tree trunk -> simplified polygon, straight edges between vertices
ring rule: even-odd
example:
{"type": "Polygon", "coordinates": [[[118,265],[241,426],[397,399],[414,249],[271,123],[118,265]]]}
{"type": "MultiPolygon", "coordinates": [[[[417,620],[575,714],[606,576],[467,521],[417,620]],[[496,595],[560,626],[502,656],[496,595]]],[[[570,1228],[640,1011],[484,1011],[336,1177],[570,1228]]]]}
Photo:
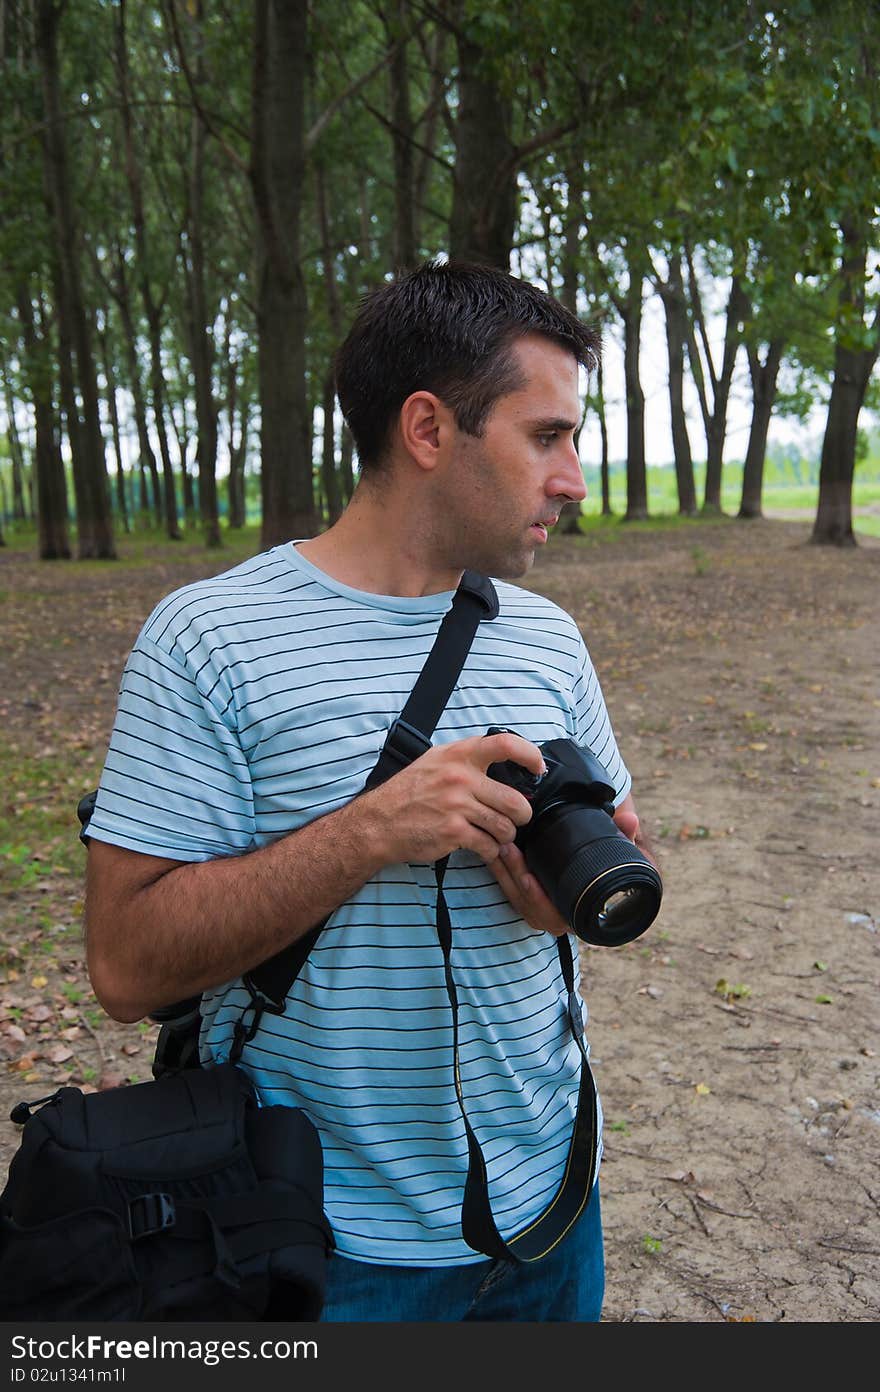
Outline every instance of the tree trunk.
{"type": "Polygon", "coordinates": [[[36,51],[41,73],[45,120],[42,134],[48,194],[50,198],[60,294],[57,310],[60,324],[63,320],[71,353],[71,372],[75,361],[75,383],[69,382],[68,426],[75,476],[79,476],[77,495],[78,557],[110,559],[116,558],[103,437],[100,426],[97,383],[88,317],[82,292],[79,259],[78,232],[75,221],[66,146],[57,45],[58,29],[61,10],[54,0],[35,0],[36,51]],[[77,387],[82,407],[81,418],[77,406],[77,387]]]}
{"type": "Polygon", "coordinates": [[[35,452],[34,467],[39,557],[43,559],[71,559],[66,480],[56,427],[56,415],[52,395],[52,373],[47,364],[48,347],[38,335],[32,305],[23,286],[17,294],[18,311],[24,339],[27,369],[35,412],[35,452]]]}
{"type": "Polygon", "coordinates": [[[613,516],[610,498],[610,475],[609,446],[604,391],[604,370],[601,356],[597,367],[596,408],[599,423],[601,447],[600,460],[601,502],[601,516],[613,516]]]}
{"type": "MultiPolygon", "coordinates": [[[[579,279],[579,237],[582,220],[582,166],[574,161],[570,161],[566,174],[566,203],[561,251],[562,290],[560,296],[561,303],[574,315],[578,313],[577,298],[579,279]]],[[[568,535],[580,535],[581,500],[571,500],[563,506],[559,520],[559,532],[568,535]]],[[[578,449],[581,430],[580,426],[575,436],[575,444],[578,449]]],[[[548,273],[550,252],[548,247],[548,273]]]]}
{"type": "Polygon", "coordinates": [[[126,535],[131,531],[127,502],[116,394],[116,385],[106,333],[99,335],[106,381],[106,396],[111,425],[116,465],[116,491],[117,507],[126,535]]]}
{"type": "Polygon", "coordinates": [[[355,484],[353,466],[354,446],[353,437],[347,424],[343,423],[341,433],[340,458],[340,467],[343,495],[346,502],[350,500],[354,492],[355,484]]]}
{"type": "Polygon", "coordinates": [[[623,304],[624,342],[624,364],[627,429],[627,505],[624,521],[643,520],[648,517],[648,506],[645,443],[645,397],[641,386],[639,361],[643,299],[643,271],[634,257],[629,263],[629,285],[623,304]]]}
{"type": "Polygon", "coordinates": [[[450,225],[450,259],[486,263],[508,271],[518,206],[514,149],[510,133],[511,103],[485,71],[483,48],[468,41],[462,30],[463,6],[457,4],[458,112],[455,127],[456,152],[450,225]]]}
{"type": "Polygon", "coordinates": [[[727,415],[731,383],[742,332],[741,323],[749,307],[738,276],[733,275],[727,309],[724,346],[721,370],[713,380],[714,393],[712,410],[707,437],[707,460],[703,512],[720,514],[724,449],[727,427],[727,415]]]}
{"type": "Polygon", "coordinates": [[[692,455],[684,405],[684,361],[687,332],[687,316],[684,298],[681,259],[679,254],[670,251],[667,282],[657,281],[658,289],[664,306],[669,370],[669,394],[672,441],[680,515],[694,516],[698,513],[692,455]]]}
{"type": "Polygon", "coordinates": [[[230,529],[241,529],[245,524],[244,470],[248,424],[248,402],[244,400],[239,404],[239,387],[237,365],[232,350],[230,303],[226,301],[224,317],[225,327],[223,352],[226,384],[226,412],[228,424],[229,452],[229,472],[227,480],[227,501],[228,525],[230,529]],[[240,436],[236,442],[237,422],[240,436]]]}
{"type": "Polygon", "coordinates": [[[784,345],[782,340],[772,340],[768,345],[765,361],[762,365],[757,349],[746,347],[753,393],[752,417],[744,467],[742,493],[738,517],[744,520],[762,517],[762,490],[768,431],[776,395],[777,383],[784,345]]]}
{"type": "Polygon", "coordinates": [[[118,0],[114,52],[120,95],[120,111],[123,129],[126,174],[132,208],[140,293],[147,322],[150,353],[150,379],[154,424],[159,443],[163,478],[162,500],[166,532],[170,540],[180,540],[175,481],[165,425],[165,388],[161,352],[161,331],[162,309],[152,291],[142,183],[132,119],[128,69],[128,48],[126,36],[126,0],[118,0]]]}
{"type": "Polygon", "coordinates": [[[321,456],[321,479],[327,510],[328,525],[335,523],[341,515],[344,505],[335,455],[335,426],[334,415],[336,398],[334,375],[332,369],[325,375],[322,398],[323,418],[321,456]]]}
{"type": "Polygon", "coordinates": [[[152,506],[152,514],[157,528],[162,525],[163,514],[162,491],[156,457],[150,439],[147,420],[145,396],[137,347],[137,338],[122,250],[116,245],[117,285],[115,296],[119,309],[123,333],[123,344],[128,370],[128,387],[132,396],[139,451],[138,464],[140,483],[138,508],[142,524],[146,524],[150,511],[150,500],[148,496],[148,480],[152,506]]]}
{"type": "MultiPolygon", "coordinates": [[[[188,447],[190,435],[185,396],[183,394],[177,403],[169,402],[169,421],[177,443],[178,463],[181,479],[183,504],[185,524],[189,527],[196,526],[196,506],[193,479],[188,466],[188,447]],[[175,403],[180,410],[180,424],[175,411],[175,403]]],[[[186,375],[178,364],[177,376],[179,381],[183,381],[186,375]]]]}
{"type": "Polygon", "coordinates": [[[261,429],[262,543],[266,548],[293,537],[309,537],[317,530],[311,450],[311,429],[307,403],[305,348],[307,309],[300,248],[304,155],[304,101],[306,70],[307,0],[256,0],[252,105],[252,155],[251,172],[258,245],[258,370],[261,429]]]}
{"type": "Polygon", "coordinates": [[[383,16],[389,46],[398,44],[389,67],[391,132],[394,174],[394,216],[392,246],[395,270],[411,269],[416,263],[416,256],[413,139],[413,125],[410,100],[407,43],[401,39],[408,22],[408,0],[391,0],[383,16]]]}
{"type": "MultiPolygon", "coordinates": [[[[199,487],[199,510],[207,548],[218,548],[222,543],[219,520],[216,471],[218,420],[212,385],[213,373],[213,340],[208,330],[209,316],[205,286],[204,208],[204,153],[207,133],[201,113],[197,110],[193,112],[189,212],[189,254],[187,261],[190,286],[191,319],[193,347],[192,362],[195,390],[197,425],[197,456],[199,487]]],[[[204,84],[204,66],[202,36],[203,0],[197,0],[190,8],[198,34],[198,54],[195,72],[196,83],[204,84]]]]}
{"type": "Polygon", "coordinates": [[[423,128],[420,143],[421,147],[414,180],[413,205],[414,230],[413,235],[415,246],[419,246],[422,215],[426,204],[440,115],[445,108],[445,88],[448,64],[445,58],[449,35],[442,25],[438,23],[427,47],[422,46],[430,78],[426,107],[422,116],[423,128]]]}
{"type": "Polygon", "coordinates": [[[852,488],[855,466],[858,421],[874,365],[880,352],[880,311],[876,311],[871,329],[872,340],[863,347],[850,346],[845,339],[854,318],[864,330],[867,239],[860,227],[841,222],[844,244],[841,269],[840,316],[836,337],[834,374],[821,456],[817,513],[810,541],[815,544],[851,546],[857,545],[852,523],[852,488]]]}
{"type": "Polygon", "coordinates": [[[4,398],[7,418],[7,435],[12,478],[12,505],[11,514],[14,521],[23,522],[27,517],[24,456],[17,427],[13,394],[5,362],[2,369],[4,398]]]}
{"type": "MultiPolygon", "coordinates": [[[[324,419],[321,458],[321,475],[324,494],[327,502],[328,520],[331,525],[338,519],[347,500],[343,495],[342,481],[336,467],[335,438],[335,414],[336,398],[332,362],[324,381],[322,400],[324,419]]],[[[343,322],[336,277],[335,259],[331,243],[327,204],[325,171],[320,162],[316,169],[316,203],[321,244],[321,256],[327,313],[334,342],[338,344],[343,338],[343,322]]]]}

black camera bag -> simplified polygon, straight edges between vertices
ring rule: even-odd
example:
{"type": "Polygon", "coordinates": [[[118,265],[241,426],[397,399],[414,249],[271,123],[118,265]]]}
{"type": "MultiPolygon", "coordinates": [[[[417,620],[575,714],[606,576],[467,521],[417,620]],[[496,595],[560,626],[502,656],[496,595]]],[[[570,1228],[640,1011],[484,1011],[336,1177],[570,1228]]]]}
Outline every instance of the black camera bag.
{"type": "Polygon", "coordinates": [[[318,1320],[322,1308],[326,1262],[334,1241],[323,1211],[323,1160],[318,1132],[302,1111],[282,1106],[260,1107],[248,1077],[233,1065],[225,1065],[87,1095],[64,1086],[26,1121],[0,1203],[0,1318],[7,1320],[318,1320]]]}

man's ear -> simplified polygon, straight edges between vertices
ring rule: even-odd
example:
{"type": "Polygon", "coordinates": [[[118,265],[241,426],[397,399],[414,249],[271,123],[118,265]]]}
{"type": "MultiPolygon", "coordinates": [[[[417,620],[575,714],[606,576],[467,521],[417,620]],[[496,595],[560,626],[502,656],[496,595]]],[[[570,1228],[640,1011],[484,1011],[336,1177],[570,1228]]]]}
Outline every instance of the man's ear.
{"type": "Polygon", "coordinates": [[[404,402],[401,408],[398,425],[400,442],[410,457],[423,469],[432,470],[444,459],[451,443],[454,430],[454,420],[451,410],[434,394],[427,391],[418,391],[411,394],[404,402]]]}

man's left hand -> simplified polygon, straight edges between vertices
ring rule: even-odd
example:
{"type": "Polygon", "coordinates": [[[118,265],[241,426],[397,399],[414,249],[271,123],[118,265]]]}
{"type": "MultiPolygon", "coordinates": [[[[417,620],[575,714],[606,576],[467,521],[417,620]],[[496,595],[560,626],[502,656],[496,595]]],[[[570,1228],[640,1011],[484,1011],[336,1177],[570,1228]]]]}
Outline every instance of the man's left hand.
{"type": "Polygon", "coordinates": [[[534,876],[529,870],[522,852],[513,842],[502,846],[497,857],[488,864],[513,908],[535,930],[548,932],[557,938],[569,931],[569,925],[559,913],[534,876]]]}
{"type": "MultiPolygon", "coordinates": [[[[529,925],[539,931],[545,931],[557,937],[569,932],[569,924],[559,913],[530,870],[520,849],[512,842],[502,846],[497,857],[488,864],[512,906],[529,925]]],[[[614,820],[620,831],[635,843],[639,839],[640,823],[630,796],[614,811],[614,820]]],[[[652,862],[656,864],[650,851],[643,844],[642,848],[652,862]]]]}

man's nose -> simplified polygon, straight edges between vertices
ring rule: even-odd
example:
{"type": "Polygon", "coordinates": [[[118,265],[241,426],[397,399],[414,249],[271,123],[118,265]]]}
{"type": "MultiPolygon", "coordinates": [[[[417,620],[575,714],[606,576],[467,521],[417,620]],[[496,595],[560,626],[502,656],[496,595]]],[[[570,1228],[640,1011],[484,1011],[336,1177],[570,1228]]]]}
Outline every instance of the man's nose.
{"type": "Polygon", "coordinates": [[[566,456],[565,465],[556,476],[553,481],[553,490],[555,494],[564,496],[573,501],[580,501],[586,497],[587,490],[577,449],[572,441],[566,456]]]}

